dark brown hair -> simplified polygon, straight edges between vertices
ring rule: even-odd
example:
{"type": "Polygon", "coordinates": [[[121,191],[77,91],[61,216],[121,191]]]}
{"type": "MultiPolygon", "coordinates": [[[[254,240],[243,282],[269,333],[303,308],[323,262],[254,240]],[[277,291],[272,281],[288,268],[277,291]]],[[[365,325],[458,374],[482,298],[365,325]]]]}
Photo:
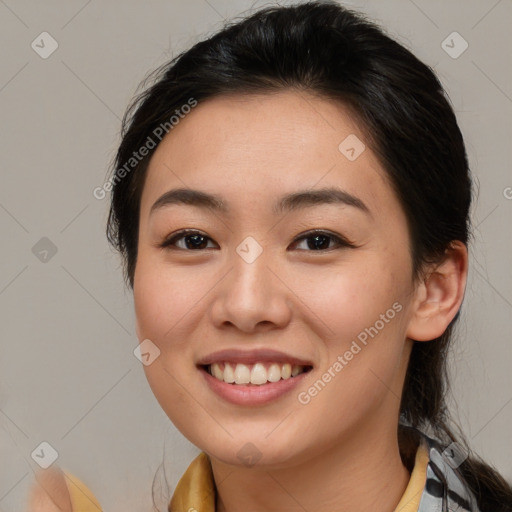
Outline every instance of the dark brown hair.
{"type": "MultiPolygon", "coordinates": [[[[134,100],[124,117],[122,135],[114,166],[112,198],[107,230],[108,239],[123,257],[125,279],[132,288],[137,255],[138,229],[140,202],[147,166],[153,150],[120,180],[116,173],[164,122],[192,98],[199,102],[219,95],[261,93],[296,88],[338,101],[350,109],[368,138],[364,141],[378,157],[407,216],[411,241],[414,278],[420,280],[425,264],[441,260],[453,239],[467,244],[470,236],[469,210],[472,196],[470,174],[463,138],[447,95],[432,69],[361,14],[329,1],[263,9],[242,20],[227,25],[211,37],[194,45],[158,70],[152,77],[155,82],[134,100]]],[[[454,440],[467,446],[460,433],[457,437],[450,428],[445,399],[448,381],[445,361],[458,313],[443,335],[429,342],[414,342],[401,401],[401,420],[423,431],[429,431],[447,445],[454,440]]],[[[498,473],[472,454],[459,468],[477,499],[482,512],[512,510],[512,488],[498,473]]]]}

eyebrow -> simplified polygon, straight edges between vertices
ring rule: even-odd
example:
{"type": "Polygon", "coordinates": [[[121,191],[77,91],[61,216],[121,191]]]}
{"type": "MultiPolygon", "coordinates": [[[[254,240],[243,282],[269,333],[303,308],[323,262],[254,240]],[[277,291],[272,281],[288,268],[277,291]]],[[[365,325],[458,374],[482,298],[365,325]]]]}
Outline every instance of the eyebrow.
{"type": "MultiPolygon", "coordinates": [[[[273,205],[272,212],[276,215],[321,204],[337,204],[350,206],[354,207],[371,216],[370,210],[362,200],[355,196],[343,190],[333,187],[314,190],[300,190],[283,196],[273,205]]],[[[199,190],[183,188],[169,190],[157,199],[150,209],[150,216],[156,211],[169,205],[180,204],[189,205],[204,209],[210,209],[226,215],[230,213],[230,209],[227,202],[219,195],[207,193],[199,190]]]]}

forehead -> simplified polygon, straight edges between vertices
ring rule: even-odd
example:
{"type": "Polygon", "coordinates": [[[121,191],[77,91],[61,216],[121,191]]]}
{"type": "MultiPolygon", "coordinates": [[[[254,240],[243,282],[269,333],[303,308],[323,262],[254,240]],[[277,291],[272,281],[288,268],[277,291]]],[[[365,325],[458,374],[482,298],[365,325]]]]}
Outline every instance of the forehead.
{"type": "Polygon", "coordinates": [[[335,186],[362,198],[385,201],[393,200],[392,192],[384,171],[368,145],[364,133],[348,109],[340,103],[302,91],[286,90],[277,93],[221,96],[201,102],[167,134],[157,148],[149,163],[141,204],[141,216],[148,215],[152,204],[166,191],[172,188],[194,188],[228,197],[230,206],[241,208],[300,189],[313,189],[335,186]]]}

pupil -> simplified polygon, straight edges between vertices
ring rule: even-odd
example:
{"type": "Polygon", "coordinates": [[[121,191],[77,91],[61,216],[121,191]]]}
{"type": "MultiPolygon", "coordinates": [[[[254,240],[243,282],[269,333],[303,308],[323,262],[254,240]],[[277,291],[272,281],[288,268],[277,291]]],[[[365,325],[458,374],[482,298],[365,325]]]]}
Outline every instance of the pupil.
{"type": "Polygon", "coordinates": [[[323,239],[324,242],[327,241],[327,247],[328,245],[328,237],[324,235],[317,235],[315,236],[310,238],[310,240],[314,240],[315,241],[313,244],[309,244],[309,241],[308,244],[308,248],[313,249],[320,249],[325,248],[325,243],[320,243],[319,245],[315,242],[318,242],[318,239],[323,239]]]}
{"type": "Polygon", "coordinates": [[[203,239],[205,238],[201,235],[196,235],[190,235],[186,237],[187,242],[188,241],[193,240],[192,245],[195,248],[202,248],[201,245],[204,244],[204,240],[201,242],[200,238],[201,239],[203,239]]]}

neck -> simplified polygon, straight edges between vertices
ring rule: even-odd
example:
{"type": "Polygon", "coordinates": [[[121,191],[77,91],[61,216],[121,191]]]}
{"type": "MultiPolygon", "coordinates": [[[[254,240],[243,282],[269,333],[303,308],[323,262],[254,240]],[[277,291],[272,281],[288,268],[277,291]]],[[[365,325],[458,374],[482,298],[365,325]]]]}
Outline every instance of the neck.
{"type": "Polygon", "coordinates": [[[341,512],[357,510],[361,512],[372,511],[393,512],[407,486],[410,476],[401,459],[395,428],[373,430],[373,438],[369,437],[370,432],[363,428],[335,446],[330,446],[313,457],[293,466],[276,469],[268,468],[235,468],[212,458],[212,469],[217,488],[216,512],[234,512],[242,510],[264,510],[268,512],[304,510],[315,512],[335,510],[341,512]]]}

